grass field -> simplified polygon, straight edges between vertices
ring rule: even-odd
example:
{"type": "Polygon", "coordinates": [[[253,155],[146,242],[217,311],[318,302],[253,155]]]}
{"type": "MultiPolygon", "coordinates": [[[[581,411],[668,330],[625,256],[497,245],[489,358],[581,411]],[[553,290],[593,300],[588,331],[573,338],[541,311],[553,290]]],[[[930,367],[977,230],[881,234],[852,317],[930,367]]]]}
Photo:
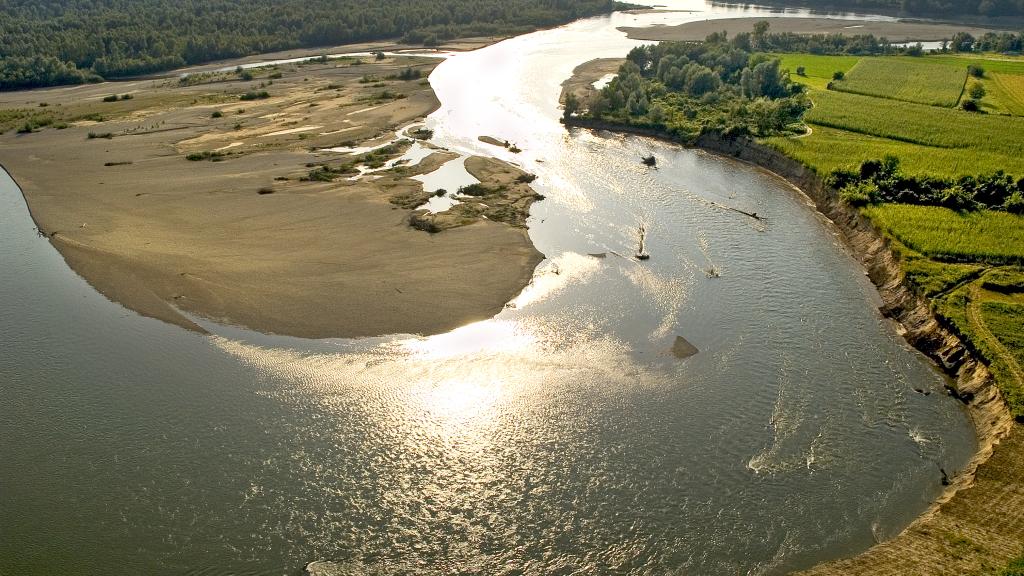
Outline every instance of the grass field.
{"type": "MultiPolygon", "coordinates": [[[[824,174],[836,168],[857,166],[862,161],[894,154],[901,158],[903,168],[908,174],[953,177],[989,173],[1002,169],[1012,174],[1024,176],[1024,83],[1024,59],[1001,57],[990,59],[976,56],[934,55],[923,57],[862,57],[779,54],[783,67],[791,71],[804,66],[806,76],[791,75],[792,79],[810,87],[809,94],[815,105],[804,118],[813,131],[811,135],[798,138],[771,137],[765,142],[824,174]],[[968,64],[980,64],[986,71],[984,82],[988,93],[982,101],[983,109],[992,114],[969,113],[956,108],[945,108],[918,103],[825,89],[835,71],[846,71],[854,80],[865,71],[887,70],[890,76],[901,76],[894,71],[911,69],[916,66],[947,78],[956,77],[961,84],[968,64]],[[1009,119],[1006,114],[1021,115],[1009,119]]],[[[883,92],[881,86],[911,84],[890,78],[887,82],[877,81],[874,92],[883,92]]],[[[946,94],[953,94],[952,83],[947,80],[946,94]]],[[[917,82],[915,90],[920,91],[925,82],[917,82]]]]}
{"type": "Polygon", "coordinates": [[[862,58],[858,56],[833,56],[806,54],[786,54],[778,55],[772,54],[771,57],[779,57],[782,69],[788,69],[793,79],[814,88],[824,90],[836,71],[840,71],[845,73],[852,69],[862,58]],[[796,71],[801,65],[805,70],[805,76],[797,76],[796,71]]]}
{"type": "Polygon", "coordinates": [[[892,241],[892,248],[900,258],[905,280],[914,289],[930,299],[936,313],[977,351],[986,360],[1013,414],[1024,421],[1024,279],[1024,270],[1018,266],[1002,266],[1006,262],[1024,262],[1024,217],[986,211],[964,215],[943,208],[889,204],[865,208],[864,212],[892,241]],[[947,263],[945,259],[969,262],[965,263],[947,263]]]}
{"type": "Polygon", "coordinates": [[[1024,118],[1007,117],[973,113],[924,105],[832,91],[815,91],[812,96],[815,106],[805,116],[806,122],[874,136],[923,145],[947,148],[959,148],[1002,153],[1012,156],[1024,154],[1024,118]]]}
{"type": "Polygon", "coordinates": [[[1001,212],[987,211],[972,212],[963,214],[942,207],[893,204],[886,204],[866,207],[864,212],[880,227],[908,247],[930,258],[945,261],[965,261],[995,264],[1024,263],[1024,217],[1001,212]]]}
{"type": "Polygon", "coordinates": [[[863,58],[848,72],[843,80],[834,82],[835,90],[845,92],[951,108],[957,105],[964,88],[967,77],[967,65],[960,68],[940,63],[931,63],[925,58],[909,59],[887,58],[863,58]]]}
{"type": "MultiPolygon", "coordinates": [[[[947,55],[918,57],[837,57],[789,54],[781,56],[783,67],[792,71],[803,65],[807,76],[790,75],[793,80],[807,85],[814,106],[804,117],[812,132],[807,136],[766,138],[763,142],[825,175],[837,168],[855,168],[866,160],[876,160],[890,154],[899,157],[902,171],[908,175],[952,178],[1003,171],[1024,178],[1024,58],[947,55]],[[955,106],[965,82],[969,63],[985,68],[983,83],[987,92],[980,105],[989,114],[964,112],[955,106]],[[825,89],[836,70],[848,74],[842,88],[864,94],[825,89]]],[[[939,207],[885,204],[866,207],[863,211],[890,241],[892,249],[899,256],[906,283],[929,300],[939,317],[965,340],[988,364],[1014,415],[1024,422],[1024,271],[1024,217],[998,212],[983,211],[963,214],[939,207]]]]}
{"type": "Polygon", "coordinates": [[[983,101],[994,100],[997,104],[999,111],[1017,116],[1024,116],[1024,75],[1018,75],[992,72],[987,74],[983,83],[988,93],[983,101]]]}
{"type": "Polygon", "coordinates": [[[911,175],[922,175],[927,174],[948,177],[956,177],[968,174],[989,173],[1002,169],[1012,174],[1024,174],[1024,160],[1021,156],[980,150],[967,152],[956,148],[940,148],[909,143],[837,129],[811,125],[813,132],[810,136],[798,138],[774,137],[767,139],[763,142],[798,160],[822,174],[826,174],[837,168],[854,168],[866,160],[881,158],[890,153],[900,157],[902,170],[911,175]]]}

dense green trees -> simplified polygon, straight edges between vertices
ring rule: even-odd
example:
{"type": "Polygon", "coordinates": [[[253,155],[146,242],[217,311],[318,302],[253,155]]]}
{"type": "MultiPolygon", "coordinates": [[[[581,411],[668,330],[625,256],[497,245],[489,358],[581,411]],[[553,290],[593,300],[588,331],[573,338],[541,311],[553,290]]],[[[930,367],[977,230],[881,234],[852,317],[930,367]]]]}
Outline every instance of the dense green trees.
{"type": "MultiPolygon", "coordinates": [[[[719,33],[702,43],[665,42],[633,49],[614,80],[586,103],[572,102],[572,109],[566,106],[566,123],[595,120],[654,129],[688,142],[705,133],[770,135],[784,131],[797,121],[809,104],[803,95],[801,86],[790,82],[788,73],[780,69],[779,60],[763,55],[753,55],[719,33]],[[583,113],[578,117],[572,116],[578,109],[583,113]]],[[[763,29],[753,43],[765,41],[767,29],[763,29]]]]}
{"type": "Polygon", "coordinates": [[[618,5],[614,0],[390,0],[386,2],[364,2],[356,0],[0,0],[0,89],[6,89],[86,82],[103,78],[149,73],[213,60],[298,47],[322,46],[389,38],[404,38],[407,42],[430,43],[458,37],[520,32],[611,11],[618,5]]]}
{"type": "Polygon", "coordinates": [[[858,170],[835,169],[826,179],[826,184],[839,190],[844,200],[858,206],[885,202],[894,203],[940,206],[956,210],[990,209],[1018,213],[1024,212],[1024,178],[1017,180],[1001,171],[975,177],[967,176],[956,179],[904,175],[900,169],[899,160],[893,156],[888,156],[881,160],[871,160],[863,162],[858,170]]]}
{"type": "Polygon", "coordinates": [[[1024,16],[1024,0],[766,0],[758,3],[776,6],[799,6],[826,11],[839,10],[873,11],[896,12],[908,15],[968,15],[989,17],[1004,16],[1024,16]]]}

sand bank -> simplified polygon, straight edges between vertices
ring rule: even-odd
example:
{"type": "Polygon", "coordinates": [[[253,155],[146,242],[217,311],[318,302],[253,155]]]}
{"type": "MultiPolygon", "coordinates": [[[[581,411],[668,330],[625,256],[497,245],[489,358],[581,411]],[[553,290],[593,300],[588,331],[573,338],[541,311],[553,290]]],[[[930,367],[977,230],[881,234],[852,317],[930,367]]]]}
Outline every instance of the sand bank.
{"type": "Polygon", "coordinates": [[[994,30],[977,27],[909,21],[881,22],[856,21],[828,18],[758,17],[754,18],[733,18],[696,21],[674,26],[632,27],[619,27],[631,39],[655,41],[699,41],[713,33],[725,31],[730,37],[742,32],[751,32],[754,22],[764,20],[770,23],[772,32],[790,32],[798,34],[829,34],[860,35],[871,34],[894,42],[933,41],[949,40],[956,32],[965,31],[977,36],[994,30]]]}
{"type": "Polygon", "coordinates": [[[533,247],[521,221],[511,225],[477,216],[435,235],[410,227],[411,208],[399,207],[392,198],[422,192],[422,184],[410,177],[432,171],[455,155],[436,149],[417,165],[384,166],[410,147],[408,143],[361,155],[323,151],[332,147],[375,147],[395,139],[395,131],[433,112],[439,105],[425,78],[437,60],[403,58],[345,60],[253,70],[251,80],[232,73],[206,73],[181,82],[175,77],[0,94],[0,108],[38,109],[42,101],[68,128],[46,127],[32,134],[0,134],[0,160],[21,186],[37,224],[76,271],[106,296],[142,314],[198,330],[180,311],[261,331],[305,337],[352,337],[399,333],[434,334],[494,315],[528,283],[542,256],[533,247]],[[105,95],[132,93],[131,99],[103,103],[105,95]],[[402,81],[397,76],[411,67],[420,77],[402,81]],[[359,166],[379,171],[357,179],[359,166]],[[250,91],[255,99],[241,100],[250,91]]]}

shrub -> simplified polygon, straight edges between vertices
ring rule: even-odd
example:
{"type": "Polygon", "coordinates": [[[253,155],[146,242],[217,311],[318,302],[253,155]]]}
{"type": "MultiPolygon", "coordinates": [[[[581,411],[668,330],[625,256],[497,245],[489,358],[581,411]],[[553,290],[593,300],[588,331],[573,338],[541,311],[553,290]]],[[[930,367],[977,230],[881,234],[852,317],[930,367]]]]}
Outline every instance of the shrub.
{"type": "Polygon", "coordinates": [[[985,74],[985,71],[983,67],[975,64],[970,64],[972,65],[968,65],[968,74],[973,77],[978,78],[983,78],[985,74]]]}
{"type": "Polygon", "coordinates": [[[421,78],[422,72],[418,69],[413,69],[412,67],[408,67],[399,74],[399,79],[406,81],[415,80],[421,78]]]}
{"type": "Polygon", "coordinates": [[[221,111],[214,111],[211,115],[212,118],[221,118],[223,115],[221,111]]]}
{"type": "Polygon", "coordinates": [[[798,66],[796,69],[796,73],[797,75],[802,77],[806,76],[806,70],[804,66],[798,66]]]}
{"type": "Polygon", "coordinates": [[[262,187],[256,192],[260,195],[269,195],[274,193],[276,191],[271,187],[262,187]]]}
{"type": "Polygon", "coordinates": [[[113,139],[113,134],[109,132],[103,133],[99,133],[89,132],[87,136],[88,139],[96,139],[100,138],[107,139],[113,139]]]}
{"type": "Polygon", "coordinates": [[[842,71],[835,71],[832,76],[833,81],[842,81],[845,77],[845,73],[842,71]]]}
{"type": "Polygon", "coordinates": [[[978,82],[974,82],[969,89],[968,93],[972,99],[977,100],[981,100],[986,95],[986,91],[983,85],[978,82]]]}
{"type": "Polygon", "coordinates": [[[104,102],[114,102],[118,101],[118,96],[116,95],[107,95],[109,96],[105,96],[102,100],[104,102]]]}
{"type": "Polygon", "coordinates": [[[245,93],[240,96],[240,100],[245,101],[249,101],[261,99],[266,99],[270,97],[269,93],[266,90],[257,92],[255,91],[250,91],[245,93]]]}
{"type": "Polygon", "coordinates": [[[460,195],[479,197],[488,196],[499,191],[480,183],[477,183],[461,187],[457,190],[460,195]]]}
{"type": "Polygon", "coordinates": [[[521,183],[531,183],[537,179],[537,176],[534,174],[522,174],[516,178],[516,182],[521,183]]]}
{"type": "Polygon", "coordinates": [[[961,104],[961,108],[965,111],[972,112],[976,112],[980,110],[979,103],[974,100],[966,100],[961,104]]]}
{"type": "Polygon", "coordinates": [[[200,152],[196,152],[186,155],[186,159],[190,161],[202,161],[204,160],[219,161],[223,159],[224,153],[213,151],[202,151],[200,152]]]}
{"type": "Polygon", "coordinates": [[[1004,208],[1008,213],[1020,215],[1024,215],[1024,195],[1018,191],[1011,194],[1006,200],[1004,204],[1004,208]]]}
{"type": "Polygon", "coordinates": [[[865,206],[877,202],[878,189],[875,184],[868,182],[861,182],[859,183],[852,183],[843,188],[840,193],[840,198],[845,202],[852,206],[859,207],[865,206]]]}

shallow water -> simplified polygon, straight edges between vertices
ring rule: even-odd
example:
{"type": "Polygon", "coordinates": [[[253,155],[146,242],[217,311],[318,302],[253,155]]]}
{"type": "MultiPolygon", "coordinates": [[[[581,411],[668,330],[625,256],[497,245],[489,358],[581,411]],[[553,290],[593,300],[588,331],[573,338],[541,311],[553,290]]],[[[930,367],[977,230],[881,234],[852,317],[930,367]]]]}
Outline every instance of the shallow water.
{"type": "MultiPolygon", "coordinates": [[[[548,198],[532,207],[530,235],[547,258],[532,283],[500,316],[438,336],[313,341],[270,336],[204,323],[216,336],[200,336],[134,314],[94,293],[35,232],[16,187],[0,174],[0,439],[0,574],[294,574],[308,560],[335,558],[355,573],[523,573],[776,574],[856,552],[903,529],[941,491],[939,467],[954,471],[966,462],[975,446],[966,414],[942,392],[943,379],[876,312],[877,294],[829,227],[797,192],[770,175],[732,161],[643,139],[564,131],[557,122],[558,86],[577,64],[595,57],[622,55],[632,45],[614,26],[648,22],[679,23],[708,13],[599,17],[447,59],[430,77],[443,106],[429,121],[436,144],[464,153],[500,154],[539,176],[534,186],[548,198]],[[668,351],[679,334],[701,351],[683,362],[668,351]],[[648,229],[649,262],[632,260],[640,222],[648,229]],[[476,141],[479,134],[508,139],[524,149],[517,155],[476,141]],[[639,157],[654,152],[659,169],[644,168],[639,157]],[[762,223],[723,207],[764,215],[762,223]]],[[[673,2],[673,7],[703,7],[699,2],[673,2]]]]}

